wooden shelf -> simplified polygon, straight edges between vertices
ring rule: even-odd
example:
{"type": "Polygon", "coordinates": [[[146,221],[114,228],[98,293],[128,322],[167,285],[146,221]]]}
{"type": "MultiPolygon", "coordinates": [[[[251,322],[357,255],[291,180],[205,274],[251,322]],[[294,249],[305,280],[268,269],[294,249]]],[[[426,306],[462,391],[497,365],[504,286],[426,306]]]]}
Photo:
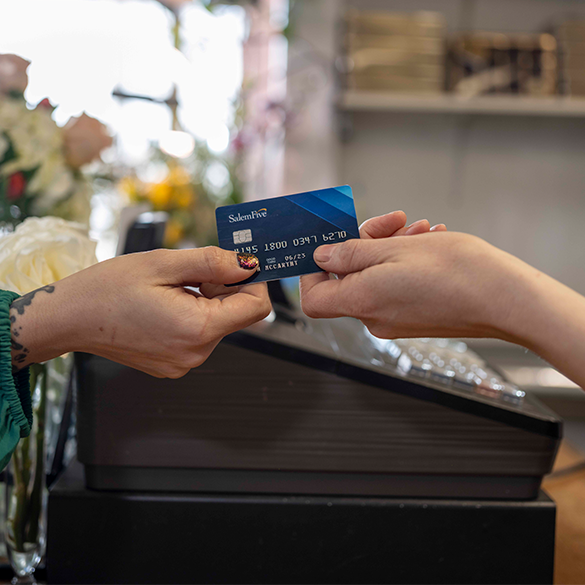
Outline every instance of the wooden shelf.
{"type": "Polygon", "coordinates": [[[585,98],[575,98],[559,96],[549,97],[507,96],[483,96],[468,98],[450,94],[427,95],[356,91],[346,91],[341,94],[338,105],[341,110],[349,112],[406,112],[488,115],[532,116],[585,118],[585,98]]]}

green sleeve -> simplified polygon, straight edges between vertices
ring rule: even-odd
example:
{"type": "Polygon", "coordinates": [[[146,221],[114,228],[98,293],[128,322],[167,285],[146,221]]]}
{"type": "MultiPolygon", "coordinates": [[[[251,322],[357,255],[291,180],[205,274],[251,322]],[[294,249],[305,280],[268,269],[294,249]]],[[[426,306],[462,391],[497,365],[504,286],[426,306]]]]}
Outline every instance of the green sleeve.
{"type": "Polygon", "coordinates": [[[0,290],[0,469],[4,469],[8,463],[21,437],[27,437],[30,433],[32,422],[32,408],[31,404],[29,368],[27,367],[12,373],[11,341],[11,324],[9,316],[9,309],[11,304],[19,295],[12,292],[0,290]]]}

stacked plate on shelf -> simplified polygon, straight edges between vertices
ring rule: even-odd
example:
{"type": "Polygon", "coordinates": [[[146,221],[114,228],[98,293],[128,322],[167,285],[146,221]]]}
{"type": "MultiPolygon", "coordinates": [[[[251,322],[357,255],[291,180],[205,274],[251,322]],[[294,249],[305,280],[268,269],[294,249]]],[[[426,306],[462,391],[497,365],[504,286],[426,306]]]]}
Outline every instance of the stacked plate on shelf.
{"type": "Polygon", "coordinates": [[[445,79],[446,35],[447,30],[445,19],[441,14],[432,12],[416,12],[411,14],[350,11],[346,16],[347,89],[360,90],[402,91],[412,93],[438,93],[444,89],[445,79]]]}

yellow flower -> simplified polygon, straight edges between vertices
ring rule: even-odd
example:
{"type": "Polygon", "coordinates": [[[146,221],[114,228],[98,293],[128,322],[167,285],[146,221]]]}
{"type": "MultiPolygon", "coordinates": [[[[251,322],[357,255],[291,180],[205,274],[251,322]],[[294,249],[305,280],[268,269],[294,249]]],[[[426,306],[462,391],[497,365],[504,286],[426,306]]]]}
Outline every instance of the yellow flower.
{"type": "Polygon", "coordinates": [[[181,239],[184,235],[184,229],[182,224],[178,221],[174,219],[170,219],[166,225],[165,234],[165,246],[171,248],[175,246],[181,239]]]}
{"type": "Polygon", "coordinates": [[[180,186],[187,185],[191,182],[191,178],[188,172],[181,166],[173,165],[170,169],[166,181],[167,182],[174,186],[180,186]]]}
{"type": "Polygon", "coordinates": [[[152,203],[155,209],[163,210],[166,209],[170,201],[172,194],[172,188],[167,182],[150,184],[147,190],[147,197],[152,203]]]}
{"type": "Polygon", "coordinates": [[[173,194],[174,196],[174,200],[177,206],[182,209],[186,209],[190,207],[194,199],[194,191],[190,185],[186,185],[184,186],[176,187],[173,194]]]}

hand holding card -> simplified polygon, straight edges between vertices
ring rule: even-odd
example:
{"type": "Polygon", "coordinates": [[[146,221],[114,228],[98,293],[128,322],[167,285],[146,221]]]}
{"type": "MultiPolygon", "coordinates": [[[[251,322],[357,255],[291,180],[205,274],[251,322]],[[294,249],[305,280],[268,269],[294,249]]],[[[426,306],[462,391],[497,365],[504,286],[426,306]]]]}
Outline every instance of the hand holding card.
{"type": "Polygon", "coordinates": [[[322,271],[313,260],[313,250],[324,244],[338,243],[359,237],[359,232],[352,192],[349,186],[331,188],[218,208],[216,214],[219,242],[220,248],[254,255],[260,260],[260,270],[245,282],[262,282],[297,276],[322,271]]]}

